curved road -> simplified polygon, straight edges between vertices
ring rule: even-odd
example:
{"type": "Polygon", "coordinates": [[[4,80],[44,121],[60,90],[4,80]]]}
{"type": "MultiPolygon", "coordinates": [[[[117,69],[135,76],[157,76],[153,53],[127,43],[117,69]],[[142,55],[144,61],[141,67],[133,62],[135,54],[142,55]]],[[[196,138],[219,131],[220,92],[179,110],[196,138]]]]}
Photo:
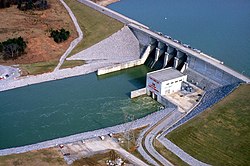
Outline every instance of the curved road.
{"type": "Polygon", "coordinates": [[[163,165],[166,166],[170,165],[170,166],[174,165],[166,159],[160,154],[156,151],[153,145],[153,141],[159,132],[161,132],[164,128],[168,128],[174,124],[179,118],[183,116],[181,113],[174,108],[172,108],[168,114],[154,126],[150,129],[150,130],[145,136],[144,145],[147,151],[159,162],[163,165]]]}

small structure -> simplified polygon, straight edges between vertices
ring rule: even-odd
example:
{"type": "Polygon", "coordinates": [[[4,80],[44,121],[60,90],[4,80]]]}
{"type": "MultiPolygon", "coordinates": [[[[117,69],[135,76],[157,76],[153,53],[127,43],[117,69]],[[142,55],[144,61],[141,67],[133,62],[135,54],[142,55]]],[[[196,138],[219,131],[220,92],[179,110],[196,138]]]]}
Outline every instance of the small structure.
{"type": "Polygon", "coordinates": [[[187,75],[185,75],[179,71],[174,68],[168,68],[164,69],[148,73],[147,75],[146,90],[148,95],[152,96],[152,98],[157,99],[160,103],[161,96],[162,96],[173,93],[181,90],[182,82],[185,81],[186,83],[187,79],[187,75]]]}

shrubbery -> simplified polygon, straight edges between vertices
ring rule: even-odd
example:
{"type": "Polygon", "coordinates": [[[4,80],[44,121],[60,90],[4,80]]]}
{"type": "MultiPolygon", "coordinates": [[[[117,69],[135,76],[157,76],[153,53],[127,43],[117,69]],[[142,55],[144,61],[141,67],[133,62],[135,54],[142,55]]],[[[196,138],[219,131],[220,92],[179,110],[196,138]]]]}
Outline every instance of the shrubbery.
{"type": "Polygon", "coordinates": [[[0,8],[6,8],[11,6],[12,5],[17,5],[17,8],[24,11],[29,10],[35,10],[33,9],[40,10],[44,10],[48,8],[48,4],[47,0],[0,0],[0,8]]]}
{"type": "Polygon", "coordinates": [[[51,30],[50,37],[51,37],[53,38],[55,42],[59,43],[64,41],[68,39],[70,35],[70,32],[65,30],[63,27],[62,29],[58,30],[51,30]]]}
{"type": "Polygon", "coordinates": [[[17,37],[19,38],[15,38],[9,39],[3,42],[0,42],[0,51],[2,54],[3,58],[7,60],[8,59],[14,59],[23,54],[24,54],[24,52],[26,47],[26,43],[23,39],[22,37],[17,37]]]}
{"type": "Polygon", "coordinates": [[[48,4],[47,0],[18,0],[17,7],[18,9],[26,11],[27,10],[34,10],[32,9],[40,10],[44,10],[48,8],[48,4]]]}

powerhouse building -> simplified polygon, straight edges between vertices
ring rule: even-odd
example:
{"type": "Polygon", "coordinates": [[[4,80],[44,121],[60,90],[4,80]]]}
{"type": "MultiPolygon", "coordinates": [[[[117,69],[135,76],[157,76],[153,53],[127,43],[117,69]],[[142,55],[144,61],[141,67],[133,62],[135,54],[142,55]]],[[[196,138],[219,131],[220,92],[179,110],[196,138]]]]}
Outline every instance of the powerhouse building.
{"type": "Polygon", "coordinates": [[[147,72],[146,88],[147,94],[151,96],[155,99],[157,99],[161,96],[162,96],[176,92],[181,90],[182,82],[185,81],[186,83],[187,79],[187,75],[184,74],[174,68],[167,68],[159,70],[148,73],[147,72]]]}

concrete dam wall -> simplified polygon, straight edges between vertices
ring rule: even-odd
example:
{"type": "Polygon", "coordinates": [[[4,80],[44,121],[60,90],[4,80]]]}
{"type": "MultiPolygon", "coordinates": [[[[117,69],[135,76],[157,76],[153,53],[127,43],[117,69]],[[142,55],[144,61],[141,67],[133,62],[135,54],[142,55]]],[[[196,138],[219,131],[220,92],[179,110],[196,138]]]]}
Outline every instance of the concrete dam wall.
{"type": "Polygon", "coordinates": [[[155,32],[151,30],[146,26],[140,23],[121,14],[104,7],[98,5],[88,0],[77,0],[80,2],[106,15],[122,22],[129,27],[139,42],[140,44],[140,52],[141,56],[140,60],[132,62],[125,62],[122,66],[116,65],[115,68],[109,67],[107,69],[103,69],[100,73],[106,73],[115,71],[138,65],[145,64],[152,68],[156,69],[161,69],[167,67],[174,67],[184,73],[188,74],[188,81],[195,83],[198,87],[213,89],[222,86],[235,83],[243,83],[241,82],[249,83],[250,79],[247,77],[231,69],[226,66],[220,61],[210,56],[203,53],[196,49],[192,49],[187,46],[182,45],[181,43],[166,36],[159,32],[155,32]]]}
{"type": "Polygon", "coordinates": [[[212,89],[231,84],[244,82],[249,83],[249,78],[246,77],[223,65],[223,62],[216,59],[207,55],[196,49],[192,49],[190,46],[183,44],[176,40],[171,39],[169,36],[165,36],[159,32],[154,32],[146,28],[138,26],[139,25],[129,24],[131,30],[139,41],[142,52],[140,53],[142,54],[150,47],[151,49],[147,56],[145,63],[148,66],[156,70],[168,67],[173,67],[182,72],[188,75],[188,81],[191,82],[204,89],[212,89]]]}

